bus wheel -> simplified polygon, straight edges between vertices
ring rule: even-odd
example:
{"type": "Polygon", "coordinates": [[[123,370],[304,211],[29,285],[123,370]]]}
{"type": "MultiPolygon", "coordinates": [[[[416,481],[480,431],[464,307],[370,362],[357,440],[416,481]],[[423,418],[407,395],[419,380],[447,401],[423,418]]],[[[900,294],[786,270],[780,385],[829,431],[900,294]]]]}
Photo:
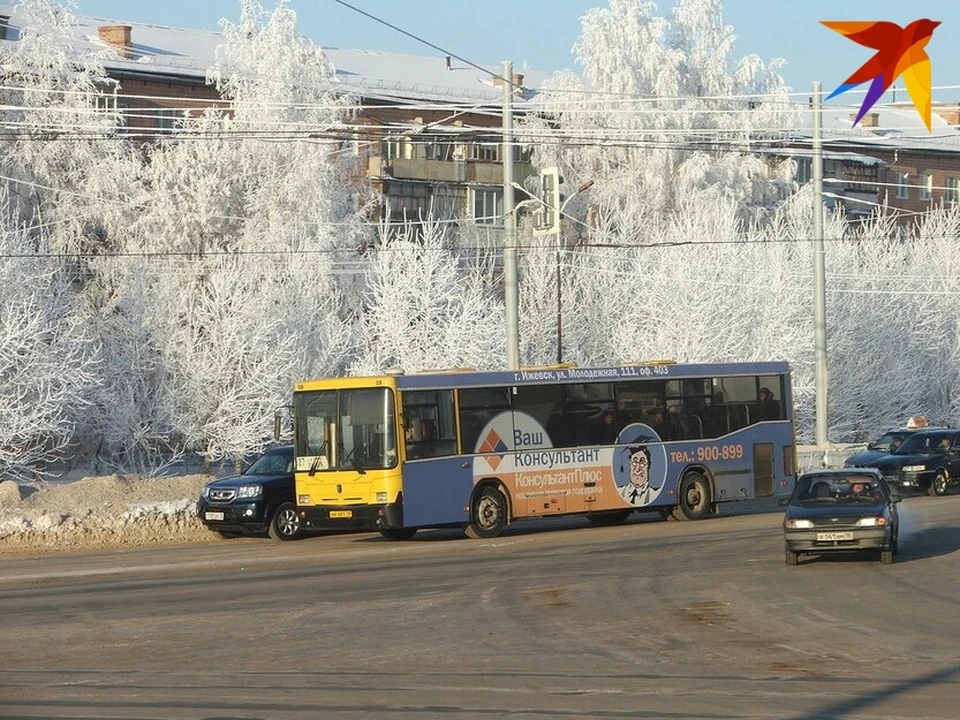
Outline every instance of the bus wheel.
{"type": "Polygon", "coordinates": [[[382,536],[388,540],[395,541],[403,541],[411,539],[417,533],[417,528],[380,528],[379,531],[382,536]]]}
{"type": "Polygon", "coordinates": [[[601,512],[587,513],[586,517],[588,521],[598,525],[616,525],[625,521],[633,511],[631,510],[616,510],[601,512]]]}
{"type": "Polygon", "coordinates": [[[468,537],[475,539],[493,538],[499,536],[506,525],[506,500],[500,491],[492,487],[485,487],[480,491],[473,505],[471,521],[463,530],[468,537]]]}
{"type": "Polygon", "coordinates": [[[708,481],[703,475],[697,472],[691,472],[686,474],[681,478],[678,495],[678,505],[674,508],[673,515],[677,520],[700,520],[709,513],[712,501],[708,481]]]}

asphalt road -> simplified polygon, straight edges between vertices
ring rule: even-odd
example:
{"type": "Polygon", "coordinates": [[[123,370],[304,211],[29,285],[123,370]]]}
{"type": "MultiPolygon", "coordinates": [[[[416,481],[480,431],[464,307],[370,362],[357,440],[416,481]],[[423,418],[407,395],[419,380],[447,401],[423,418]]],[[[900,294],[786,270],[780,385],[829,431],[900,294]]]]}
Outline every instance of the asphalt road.
{"type": "Polygon", "coordinates": [[[514,526],[499,539],[473,542],[452,531],[423,532],[410,542],[391,543],[371,534],[316,537],[288,544],[250,538],[207,545],[78,555],[0,558],[0,718],[207,720],[316,718],[441,719],[733,718],[956,719],[960,712],[960,494],[943,498],[909,497],[902,505],[901,552],[894,565],[882,566],[876,558],[810,558],[794,569],[784,564],[779,508],[769,503],[740,504],[709,520],[691,523],[636,520],[617,527],[592,527],[583,518],[514,526]]]}

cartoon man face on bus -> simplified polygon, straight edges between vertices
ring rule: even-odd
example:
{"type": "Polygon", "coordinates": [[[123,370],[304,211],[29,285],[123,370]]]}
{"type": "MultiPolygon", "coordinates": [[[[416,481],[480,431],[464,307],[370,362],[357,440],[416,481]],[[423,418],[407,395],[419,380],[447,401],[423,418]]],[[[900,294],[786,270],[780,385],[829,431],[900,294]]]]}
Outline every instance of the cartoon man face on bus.
{"type": "Polygon", "coordinates": [[[653,491],[650,485],[650,453],[646,446],[637,446],[629,448],[629,483],[620,488],[621,496],[632,504],[640,506],[648,504],[653,499],[653,491]]]}
{"type": "Polygon", "coordinates": [[[617,490],[621,497],[632,505],[639,507],[650,503],[657,498],[664,483],[666,467],[666,460],[662,445],[649,443],[657,443],[658,438],[647,425],[638,424],[625,428],[618,439],[617,443],[629,443],[626,447],[617,448],[614,458],[614,474],[617,479],[617,490]]]}

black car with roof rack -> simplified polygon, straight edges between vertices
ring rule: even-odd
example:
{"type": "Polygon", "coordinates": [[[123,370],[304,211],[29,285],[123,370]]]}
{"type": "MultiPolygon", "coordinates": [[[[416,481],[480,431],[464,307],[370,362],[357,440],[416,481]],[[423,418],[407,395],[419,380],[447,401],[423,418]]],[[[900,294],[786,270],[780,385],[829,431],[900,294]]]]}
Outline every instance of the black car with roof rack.
{"type": "Polygon", "coordinates": [[[844,462],[844,467],[874,467],[877,460],[888,455],[896,450],[906,439],[917,431],[930,428],[926,419],[921,416],[911,416],[903,427],[888,430],[883,433],[875,440],[867,444],[865,449],[847,458],[844,462]]]}
{"type": "Polygon", "coordinates": [[[960,482],[960,429],[929,429],[916,432],[909,437],[892,453],[877,460],[874,464],[891,487],[906,491],[913,490],[926,492],[931,495],[945,495],[951,485],[960,482]]]}

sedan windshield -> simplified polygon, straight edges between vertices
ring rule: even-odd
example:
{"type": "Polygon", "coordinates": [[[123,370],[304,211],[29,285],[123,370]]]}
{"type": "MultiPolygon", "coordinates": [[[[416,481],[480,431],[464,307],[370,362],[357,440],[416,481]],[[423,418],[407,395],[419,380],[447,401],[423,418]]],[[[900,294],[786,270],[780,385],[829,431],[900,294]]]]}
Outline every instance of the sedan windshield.
{"type": "Polygon", "coordinates": [[[796,501],[804,503],[811,502],[825,502],[845,504],[876,503],[886,499],[885,490],[875,477],[850,474],[852,475],[820,476],[810,476],[802,477],[798,483],[795,497],[796,501]]]}

